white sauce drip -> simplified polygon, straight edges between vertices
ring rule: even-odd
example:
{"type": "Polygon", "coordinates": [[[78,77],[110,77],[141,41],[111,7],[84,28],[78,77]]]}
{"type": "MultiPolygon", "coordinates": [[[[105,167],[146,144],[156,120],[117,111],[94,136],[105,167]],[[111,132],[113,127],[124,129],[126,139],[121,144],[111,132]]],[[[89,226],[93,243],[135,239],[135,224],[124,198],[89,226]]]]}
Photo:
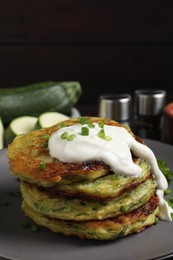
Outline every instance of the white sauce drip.
{"type": "Polygon", "coordinates": [[[111,137],[111,141],[107,141],[99,137],[98,134],[101,130],[100,126],[96,123],[94,123],[95,128],[89,128],[89,135],[85,136],[81,135],[81,127],[88,127],[88,125],[82,125],[80,124],[62,128],[50,136],[48,146],[51,156],[65,162],[73,162],[77,163],[96,160],[102,161],[111,167],[112,171],[116,173],[123,174],[126,176],[131,176],[140,177],[142,173],[141,168],[133,162],[132,158],[131,151],[137,156],[145,159],[151,166],[151,170],[156,182],[157,188],[157,193],[159,200],[159,204],[160,212],[159,217],[164,220],[172,221],[171,214],[173,210],[168,204],[164,198],[164,190],[168,188],[168,184],[166,178],[160,170],[158,166],[156,158],[154,154],[150,148],[142,144],[135,140],[132,136],[125,128],[121,127],[105,125],[104,126],[105,135],[111,137]],[[69,135],[74,134],[75,136],[72,141],[68,141],[60,136],[66,131],[69,135]]]}

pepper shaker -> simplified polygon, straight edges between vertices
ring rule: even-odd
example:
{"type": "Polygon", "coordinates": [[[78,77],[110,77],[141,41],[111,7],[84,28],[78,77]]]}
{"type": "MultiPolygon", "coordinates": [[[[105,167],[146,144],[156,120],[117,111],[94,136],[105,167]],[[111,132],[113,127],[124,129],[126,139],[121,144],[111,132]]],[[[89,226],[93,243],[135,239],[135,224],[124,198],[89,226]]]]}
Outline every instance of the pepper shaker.
{"type": "Polygon", "coordinates": [[[115,120],[116,121],[123,125],[127,125],[130,126],[131,124],[132,104],[132,99],[130,94],[104,94],[106,95],[101,95],[99,98],[99,109],[98,113],[99,117],[101,117],[115,120]]]}
{"type": "Polygon", "coordinates": [[[139,136],[139,137],[157,140],[161,140],[162,136],[163,120],[163,110],[165,105],[166,99],[166,91],[161,89],[140,89],[135,91],[134,102],[134,128],[135,134],[139,136]]]}

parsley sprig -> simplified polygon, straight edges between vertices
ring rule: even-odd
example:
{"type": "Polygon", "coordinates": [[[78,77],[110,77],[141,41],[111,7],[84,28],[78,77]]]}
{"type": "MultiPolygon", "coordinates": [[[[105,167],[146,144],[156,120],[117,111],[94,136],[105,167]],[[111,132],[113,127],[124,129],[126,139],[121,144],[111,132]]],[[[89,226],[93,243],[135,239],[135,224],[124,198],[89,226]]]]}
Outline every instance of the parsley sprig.
{"type": "Polygon", "coordinates": [[[164,175],[167,180],[167,181],[169,185],[172,180],[173,176],[173,171],[167,166],[166,162],[162,159],[158,159],[157,162],[160,169],[164,175]]]}
{"type": "MultiPolygon", "coordinates": [[[[167,180],[168,184],[170,184],[173,178],[173,171],[168,167],[166,162],[164,161],[166,160],[161,159],[157,159],[157,161],[159,168],[162,172],[167,180]]],[[[169,197],[167,200],[169,206],[173,208],[173,197],[169,197]]],[[[164,192],[164,195],[168,196],[169,195],[170,195],[172,191],[170,189],[166,189],[164,192]]],[[[173,214],[171,214],[172,218],[173,220],[173,214]]]]}

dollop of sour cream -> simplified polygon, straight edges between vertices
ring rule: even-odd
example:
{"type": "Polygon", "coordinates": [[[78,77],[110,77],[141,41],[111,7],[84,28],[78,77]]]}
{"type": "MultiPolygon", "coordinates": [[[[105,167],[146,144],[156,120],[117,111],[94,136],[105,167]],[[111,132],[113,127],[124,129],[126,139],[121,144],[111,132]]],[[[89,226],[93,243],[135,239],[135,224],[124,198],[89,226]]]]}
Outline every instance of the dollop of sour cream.
{"type": "Polygon", "coordinates": [[[168,188],[168,184],[166,178],[160,170],[158,166],[156,158],[152,150],[147,146],[136,141],[130,133],[123,127],[105,125],[100,126],[98,123],[94,123],[90,128],[87,123],[83,125],[79,124],[61,128],[49,137],[48,147],[50,156],[58,159],[64,162],[77,163],[91,161],[95,160],[102,161],[106,164],[109,165],[112,171],[118,174],[122,174],[126,176],[131,176],[140,177],[142,173],[142,169],[133,162],[131,153],[132,151],[135,155],[144,159],[151,165],[151,171],[154,177],[157,187],[157,191],[156,193],[159,199],[159,206],[160,210],[159,217],[164,220],[172,221],[171,214],[173,210],[164,198],[164,190],[168,188]],[[82,128],[87,128],[88,134],[82,133],[82,128]]]}

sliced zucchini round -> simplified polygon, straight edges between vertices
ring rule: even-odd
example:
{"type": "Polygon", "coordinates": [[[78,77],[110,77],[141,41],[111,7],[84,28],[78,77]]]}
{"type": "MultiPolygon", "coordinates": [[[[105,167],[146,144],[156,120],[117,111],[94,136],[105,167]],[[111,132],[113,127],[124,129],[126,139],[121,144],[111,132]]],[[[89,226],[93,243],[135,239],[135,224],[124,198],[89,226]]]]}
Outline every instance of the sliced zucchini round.
{"type": "Polygon", "coordinates": [[[9,125],[5,130],[4,135],[6,144],[10,144],[17,135],[23,134],[27,133],[31,131],[35,128],[35,125],[37,121],[37,117],[29,116],[21,116],[23,117],[19,117],[11,121],[11,123],[9,125]]]}
{"type": "Polygon", "coordinates": [[[4,147],[4,126],[0,117],[0,149],[3,149],[4,147]]]}
{"type": "Polygon", "coordinates": [[[69,119],[70,117],[61,113],[57,112],[45,112],[47,113],[42,113],[38,118],[38,120],[36,126],[37,129],[49,127],[54,125],[62,121],[69,119]]]}

